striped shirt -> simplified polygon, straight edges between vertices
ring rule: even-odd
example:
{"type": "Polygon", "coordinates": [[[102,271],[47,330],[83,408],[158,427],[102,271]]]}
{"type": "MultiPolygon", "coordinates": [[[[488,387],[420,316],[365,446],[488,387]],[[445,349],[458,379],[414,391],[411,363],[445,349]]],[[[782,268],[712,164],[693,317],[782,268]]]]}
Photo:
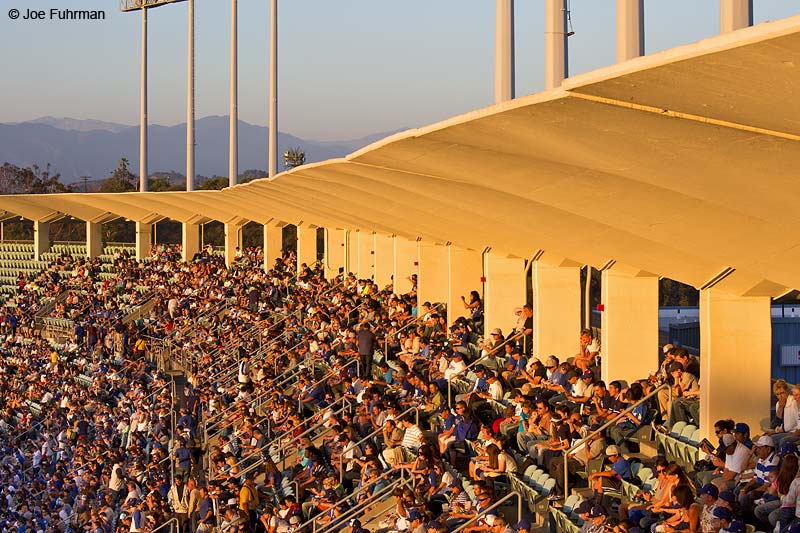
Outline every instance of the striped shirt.
{"type": "Polygon", "coordinates": [[[416,452],[421,445],[422,433],[419,427],[413,424],[406,428],[403,438],[401,446],[412,451],[416,452]]]}
{"type": "Polygon", "coordinates": [[[755,471],[755,477],[760,485],[768,481],[769,476],[769,472],[779,467],[780,457],[774,451],[765,459],[759,459],[756,464],[755,471]]]}

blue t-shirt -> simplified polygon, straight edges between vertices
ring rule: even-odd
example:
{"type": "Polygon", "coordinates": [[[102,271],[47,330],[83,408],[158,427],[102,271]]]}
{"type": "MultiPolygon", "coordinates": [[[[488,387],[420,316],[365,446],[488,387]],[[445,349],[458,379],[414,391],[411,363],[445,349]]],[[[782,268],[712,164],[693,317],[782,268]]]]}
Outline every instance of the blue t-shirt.
{"type": "Polygon", "coordinates": [[[628,480],[633,477],[629,462],[625,459],[621,457],[617,461],[612,464],[612,469],[618,476],[620,478],[624,480],[628,480]]]}

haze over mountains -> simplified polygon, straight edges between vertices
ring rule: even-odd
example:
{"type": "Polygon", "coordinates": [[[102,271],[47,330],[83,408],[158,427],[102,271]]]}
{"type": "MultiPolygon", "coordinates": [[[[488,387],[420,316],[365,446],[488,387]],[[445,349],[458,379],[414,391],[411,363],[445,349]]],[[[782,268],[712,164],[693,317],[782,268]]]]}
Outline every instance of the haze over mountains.
{"type": "MultiPolygon", "coordinates": [[[[31,121],[18,123],[0,123],[0,163],[7,162],[20,166],[38,164],[41,168],[49,162],[52,170],[61,174],[62,182],[67,183],[78,181],[81,176],[90,176],[92,180],[105,179],[117,166],[120,158],[128,158],[135,173],[139,167],[139,127],[94,120],[84,120],[68,118],[42,117],[31,121]]],[[[228,176],[228,130],[229,120],[227,116],[208,116],[195,121],[196,136],[196,173],[210,177],[214,175],[228,176]]],[[[149,125],[149,173],[170,172],[184,173],[186,152],[186,123],[174,126],[149,125]]],[[[282,167],[282,155],[288,148],[299,147],[305,150],[307,163],[341,157],[394,132],[377,133],[358,139],[339,141],[313,141],[278,132],[279,171],[282,167]]],[[[267,169],[268,128],[239,121],[239,172],[249,169],[267,169]]]]}

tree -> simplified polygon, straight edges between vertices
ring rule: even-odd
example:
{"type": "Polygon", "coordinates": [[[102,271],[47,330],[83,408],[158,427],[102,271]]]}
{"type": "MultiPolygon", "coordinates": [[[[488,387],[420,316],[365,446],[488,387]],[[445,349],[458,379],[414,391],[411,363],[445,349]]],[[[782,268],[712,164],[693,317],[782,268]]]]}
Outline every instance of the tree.
{"type": "Polygon", "coordinates": [[[200,183],[197,188],[200,190],[221,190],[229,185],[229,181],[227,177],[219,176],[213,176],[215,177],[206,180],[200,183]]]}
{"type": "Polygon", "coordinates": [[[60,174],[51,172],[49,163],[42,169],[36,164],[29,167],[21,167],[5,162],[0,169],[0,190],[5,194],[38,194],[71,192],[72,188],[60,182],[60,174]]]}
{"type": "Polygon", "coordinates": [[[114,171],[111,176],[104,181],[99,192],[114,193],[136,191],[136,186],[137,176],[132,173],[129,168],[129,161],[125,158],[121,158],[119,165],[114,171]]]}
{"type": "Polygon", "coordinates": [[[300,147],[291,148],[284,153],[284,166],[286,170],[289,170],[302,165],[305,163],[305,154],[304,150],[300,147]]]}

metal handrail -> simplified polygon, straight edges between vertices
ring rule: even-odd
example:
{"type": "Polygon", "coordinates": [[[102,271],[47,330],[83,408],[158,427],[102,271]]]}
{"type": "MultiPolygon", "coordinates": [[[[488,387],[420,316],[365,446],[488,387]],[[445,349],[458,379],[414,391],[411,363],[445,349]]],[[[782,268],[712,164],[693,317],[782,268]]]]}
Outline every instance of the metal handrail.
{"type": "MultiPolygon", "coordinates": [[[[370,496],[364,501],[346,511],[343,515],[333,518],[330,522],[320,525],[322,526],[318,531],[317,528],[318,521],[315,516],[299,527],[298,530],[305,525],[312,524],[312,533],[323,533],[335,527],[339,528],[347,522],[350,518],[354,518],[364,509],[376,503],[392,493],[395,489],[413,482],[414,478],[412,477],[405,479],[401,470],[401,478],[383,488],[377,493],[370,496]]],[[[385,474],[377,479],[380,479],[387,474],[385,474]]],[[[357,494],[355,492],[351,497],[357,494]]]]}
{"type": "MultiPolygon", "coordinates": [[[[383,428],[378,428],[371,433],[364,437],[353,445],[354,447],[356,446],[360,447],[363,443],[377,435],[379,433],[383,431],[383,428]]],[[[416,423],[419,424],[419,407],[415,406],[408,409],[402,413],[397,417],[398,419],[403,417],[411,411],[415,411],[416,417],[416,423]]],[[[344,477],[343,460],[344,460],[343,456],[340,456],[339,461],[340,483],[343,482],[344,477]]]]}
{"type": "MultiPolygon", "coordinates": [[[[340,369],[335,369],[331,368],[328,372],[319,379],[311,383],[312,388],[323,383],[326,383],[330,377],[331,377],[337,372],[339,372],[350,366],[354,363],[356,364],[356,369],[357,375],[360,375],[360,358],[353,358],[348,362],[342,365],[340,369]]],[[[302,409],[302,403],[298,394],[298,409],[302,409]]]]}
{"type": "Polygon", "coordinates": [[[568,455],[587,443],[595,436],[600,433],[613,424],[622,416],[630,412],[639,405],[648,400],[665,387],[669,387],[671,392],[671,387],[666,383],[657,387],[648,394],[624,410],[619,413],[614,417],[608,420],[596,430],[592,432],[564,451],[563,455],[564,459],[564,495],[568,494],[569,490],[568,475],[568,455]]]}
{"type": "Polygon", "coordinates": [[[482,361],[486,359],[489,355],[494,354],[511,341],[519,338],[523,336],[523,333],[518,333],[506,339],[484,355],[472,362],[460,371],[456,373],[447,380],[448,388],[448,405],[450,405],[452,400],[452,381],[460,376],[464,375],[472,368],[482,361]]]}
{"type": "Polygon", "coordinates": [[[522,520],[522,495],[517,491],[512,491],[486,509],[476,514],[476,516],[470,519],[456,528],[450,533],[458,533],[468,526],[476,522],[476,521],[487,513],[497,508],[504,502],[513,497],[517,497],[517,520],[518,522],[522,520]]]}
{"type": "MultiPolygon", "coordinates": [[[[319,422],[306,429],[299,435],[293,438],[286,443],[277,447],[283,459],[283,453],[288,447],[302,438],[314,430],[320,428],[325,424],[325,420],[320,420],[319,422]]],[[[276,436],[266,445],[252,452],[262,454],[265,452],[270,453],[270,449],[275,442],[280,440],[287,436],[291,429],[276,436]]],[[[263,457],[259,456],[255,462],[239,471],[239,476],[244,475],[252,469],[259,466],[263,463],[263,457]]],[[[334,411],[334,415],[338,415],[350,407],[344,401],[346,397],[342,397],[328,407],[332,407],[341,402],[343,403],[342,407],[334,411]]],[[[249,456],[242,459],[234,465],[238,467],[248,459],[250,459],[249,456]]]]}
{"type": "MultiPolygon", "coordinates": [[[[393,333],[384,337],[384,358],[388,357],[388,347],[389,337],[397,337],[404,331],[408,329],[412,326],[417,325],[422,322],[422,317],[416,317],[409,321],[409,322],[393,333]]],[[[446,304],[442,303],[438,303],[433,305],[433,309],[438,309],[441,307],[445,307],[446,304]]]]}
{"type": "MultiPolygon", "coordinates": [[[[180,525],[177,517],[173,517],[163,524],[150,531],[150,533],[154,533],[160,530],[166,526],[169,525],[174,522],[175,524],[180,525]]],[[[171,527],[169,531],[174,532],[175,531],[175,527],[171,527]]]]}

